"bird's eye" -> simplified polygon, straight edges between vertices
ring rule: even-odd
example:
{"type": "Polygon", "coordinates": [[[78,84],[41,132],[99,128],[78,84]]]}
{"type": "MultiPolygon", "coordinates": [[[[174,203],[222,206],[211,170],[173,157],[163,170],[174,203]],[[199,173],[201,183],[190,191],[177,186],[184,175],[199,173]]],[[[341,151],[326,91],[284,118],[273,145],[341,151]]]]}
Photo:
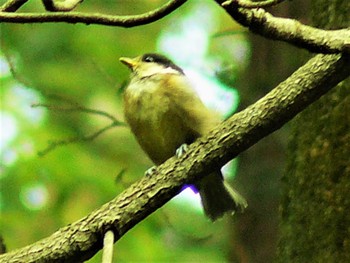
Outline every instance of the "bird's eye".
{"type": "Polygon", "coordinates": [[[154,58],[150,56],[146,56],[148,57],[144,58],[144,61],[147,62],[154,62],[154,58]]]}

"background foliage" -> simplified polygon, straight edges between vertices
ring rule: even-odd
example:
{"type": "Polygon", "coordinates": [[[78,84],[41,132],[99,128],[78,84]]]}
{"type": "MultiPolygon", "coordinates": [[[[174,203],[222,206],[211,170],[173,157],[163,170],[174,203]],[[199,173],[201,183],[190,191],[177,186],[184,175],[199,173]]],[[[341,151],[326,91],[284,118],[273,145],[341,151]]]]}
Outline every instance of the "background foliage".
{"type": "MultiPolygon", "coordinates": [[[[61,146],[41,155],[37,155],[54,141],[89,135],[110,124],[110,120],[100,115],[74,111],[61,111],[78,103],[83,106],[107,112],[122,121],[122,101],[121,92],[130,72],[117,61],[120,56],[135,56],[152,50],[167,54],[179,64],[200,73],[205,80],[218,85],[224,91],[214,93],[222,100],[210,104],[225,105],[226,115],[236,108],[239,98],[234,86],[247,87],[249,82],[244,75],[241,79],[236,79],[249,64],[251,54],[250,43],[245,34],[213,1],[190,1],[174,13],[152,24],[128,29],[113,27],[58,24],[1,24],[1,165],[0,170],[1,194],[0,198],[1,220],[1,232],[9,250],[21,247],[49,235],[59,228],[82,217],[112,198],[141,176],[152,164],[138,146],[127,127],[119,126],[109,130],[94,140],[61,146]],[[30,107],[38,103],[48,104],[57,110],[50,110],[45,107],[30,107]],[[11,67],[6,62],[5,56],[11,61],[11,67]],[[15,78],[10,71],[10,67],[15,70],[15,78]]],[[[245,179],[238,178],[237,188],[251,200],[275,200],[265,207],[251,201],[243,222],[240,215],[211,224],[204,216],[196,201],[177,197],[133,229],[116,244],[115,260],[119,262],[143,261],[218,262],[237,260],[245,262],[250,259],[259,258],[256,262],[265,262],[272,257],[276,231],[275,221],[277,209],[278,186],[277,181],[283,158],[280,141],[286,138],[282,132],[274,142],[268,141],[267,152],[271,154],[268,162],[254,163],[234,163],[229,170],[234,175],[236,168],[245,179]],[[261,227],[256,231],[250,231],[250,235],[240,236],[255,226],[261,227]],[[259,174],[259,181],[252,180],[254,174],[259,174]]],[[[139,14],[157,7],[166,1],[131,1],[103,1],[85,2],[76,11],[122,14],[139,14]]],[[[272,82],[267,80],[268,72],[258,71],[264,80],[251,91],[243,90],[241,95],[243,105],[255,99],[262,93],[261,87],[269,88],[277,82],[275,74],[272,82]]],[[[39,1],[30,1],[22,9],[43,11],[39,1]]],[[[292,71],[287,70],[278,74],[280,80],[292,71]]],[[[254,161],[260,158],[257,150],[252,149],[254,161]]],[[[88,262],[100,262],[99,254],[88,262]]],[[[208,90],[201,90],[201,95],[210,94],[208,90]]]]}

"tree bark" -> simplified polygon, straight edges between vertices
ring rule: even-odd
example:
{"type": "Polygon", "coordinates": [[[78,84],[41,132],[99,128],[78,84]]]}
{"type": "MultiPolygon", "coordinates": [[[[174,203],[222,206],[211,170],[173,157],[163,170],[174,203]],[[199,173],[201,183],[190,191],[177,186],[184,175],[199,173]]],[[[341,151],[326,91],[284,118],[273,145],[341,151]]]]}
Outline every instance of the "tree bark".
{"type": "MultiPolygon", "coordinates": [[[[285,185],[281,210],[281,235],[278,252],[278,262],[350,262],[350,122],[350,80],[346,79],[336,88],[300,114],[292,123],[293,134],[289,146],[289,157],[287,170],[283,179],[285,185]]],[[[313,22],[317,27],[330,28],[349,27],[350,2],[346,0],[329,1],[323,0],[313,0],[312,9],[314,14],[313,22]]]]}

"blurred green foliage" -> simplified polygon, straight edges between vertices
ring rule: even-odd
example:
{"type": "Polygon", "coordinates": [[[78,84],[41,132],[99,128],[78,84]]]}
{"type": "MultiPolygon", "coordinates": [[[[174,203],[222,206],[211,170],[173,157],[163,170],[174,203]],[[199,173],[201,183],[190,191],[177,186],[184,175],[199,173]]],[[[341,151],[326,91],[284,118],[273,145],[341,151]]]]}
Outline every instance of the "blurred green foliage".
{"type": "MultiPolygon", "coordinates": [[[[120,90],[127,80],[129,71],[117,61],[120,56],[135,56],[146,52],[158,50],[157,41],[162,31],[173,27],[182,16],[191,14],[192,10],[202,5],[213,11],[217,24],[214,29],[216,33],[238,30],[236,24],[213,2],[215,1],[191,1],[166,18],[151,24],[128,29],[104,26],[56,23],[44,24],[1,24],[1,60],[9,59],[16,73],[14,77],[4,65],[1,80],[1,140],[5,140],[5,134],[11,127],[3,120],[6,113],[15,120],[12,140],[2,141],[0,174],[1,192],[0,200],[1,218],[1,233],[9,250],[25,246],[51,234],[59,228],[81,218],[111,199],[143,175],[144,171],[152,165],[147,156],[143,153],[128,129],[124,126],[114,127],[92,141],[74,143],[60,146],[42,156],[37,155],[54,141],[92,134],[110,123],[109,119],[103,116],[75,111],[50,110],[44,107],[30,107],[33,103],[43,103],[58,108],[71,107],[70,102],[109,113],[122,122],[122,100],[120,90]]],[[[236,249],[233,241],[229,242],[234,219],[229,218],[213,224],[203,216],[202,212],[177,202],[170,201],[169,203],[135,227],[120,240],[115,247],[115,262],[143,261],[148,262],[162,261],[167,262],[224,262],[227,258],[228,251],[236,249]]],[[[227,85],[233,85],[234,75],[246,62],[234,57],[235,39],[245,42],[243,34],[224,34],[223,37],[209,37],[208,58],[216,59],[214,71],[227,85]]],[[[76,11],[121,14],[139,14],[160,6],[167,1],[136,1],[96,1],[83,3],[76,11]]],[[[20,11],[44,11],[39,1],[29,1],[20,11]]],[[[99,254],[88,262],[100,262],[99,254]]],[[[201,45],[201,43],[188,43],[184,41],[183,45],[201,45]]],[[[213,19],[203,14],[203,21],[213,19]]]]}

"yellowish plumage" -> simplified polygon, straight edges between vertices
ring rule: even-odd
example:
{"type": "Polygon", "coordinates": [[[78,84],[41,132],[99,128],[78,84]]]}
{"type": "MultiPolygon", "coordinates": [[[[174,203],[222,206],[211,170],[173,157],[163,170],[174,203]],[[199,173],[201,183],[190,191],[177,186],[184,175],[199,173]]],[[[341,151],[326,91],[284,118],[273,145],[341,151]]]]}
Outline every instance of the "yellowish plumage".
{"type": "MultiPolygon", "coordinates": [[[[190,144],[197,138],[204,135],[220,122],[218,115],[206,108],[193,89],[181,69],[174,65],[166,65],[160,63],[144,61],[145,56],[133,59],[121,58],[122,62],[132,69],[131,81],[124,93],[124,112],[126,120],[139,143],[155,164],[160,164],[174,155],[177,149],[184,143],[190,144]]],[[[200,194],[205,212],[210,219],[215,220],[227,212],[233,213],[237,210],[243,210],[246,206],[246,200],[224,183],[220,170],[208,175],[196,184],[200,194]]],[[[166,64],[171,62],[160,56],[166,64]]]]}

